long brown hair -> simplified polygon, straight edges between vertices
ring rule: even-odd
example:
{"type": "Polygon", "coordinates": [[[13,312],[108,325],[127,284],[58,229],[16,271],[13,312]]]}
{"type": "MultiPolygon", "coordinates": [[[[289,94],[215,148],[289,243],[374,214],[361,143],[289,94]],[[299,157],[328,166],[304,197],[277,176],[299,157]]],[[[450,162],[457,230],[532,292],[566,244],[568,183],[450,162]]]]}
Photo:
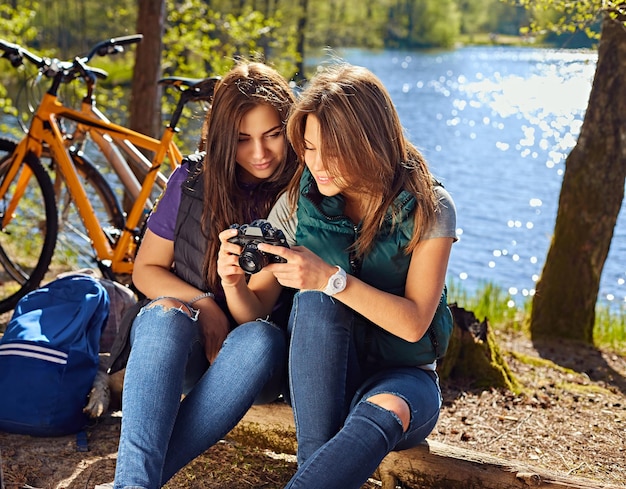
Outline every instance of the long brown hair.
{"type": "MultiPolygon", "coordinates": [[[[217,83],[212,103],[205,121],[202,142],[206,155],[203,168],[204,182],[203,234],[208,238],[208,244],[204,262],[208,286],[212,290],[219,289],[219,278],[217,272],[217,258],[219,245],[218,233],[235,223],[244,224],[250,213],[251,200],[239,186],[236,156],[241,120],[248,111],[262,104],[273,107],[278,113],[284,128],[295,99],[292,91],[284,77],[271,67],[261,62],[240,61],[217,83]]],[[[296,157],[291,145],[287,142],[281,163],[271,177],[257,187],[254,201],[258,204],[257,215],[265,217],[291,178],[296,168],[296,157]]]]}
{"type": "Polygon", "coordinates": [[[405,136],[399,117],[388,92],[379,79],[371,72],[365,68],[344,63],[336,63],[321,68],[302,93],[288,122],[287,131],[288,137],[302,162],[298,168],[289,189],[291,204],[295,206],[297,201],[299,180],[304,170],[304,135],[307,116],[313,115],[318,119],[320,127],[320,152],[325,169],[329,175],[340,176],[341,186],[353,193],[360,193],[368,196],[360,235],[354,247],[358,255],[362,256],[370,249],[383,222],[386,212],[400,191],[407,190],[415,196],[417,203],[414,220],[415,226],[414,235],[407,248],[407,253],[412,251],[435,216],[436,200],[433,188],[433,178],[421,153],[405,136]]]}

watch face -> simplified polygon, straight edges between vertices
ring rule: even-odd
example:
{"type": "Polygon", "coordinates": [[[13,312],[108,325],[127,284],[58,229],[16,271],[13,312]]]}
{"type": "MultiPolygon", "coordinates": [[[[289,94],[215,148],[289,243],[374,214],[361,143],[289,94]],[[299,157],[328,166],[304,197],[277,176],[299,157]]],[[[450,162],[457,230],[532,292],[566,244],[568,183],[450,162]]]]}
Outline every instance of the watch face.
{"type": "Polygon", "coordinates": [[[336,276],[333,281],[332,288],[338,291],[342,290],[345,286],[345,281],[344,277],[340,276],[336,276]]]}
{"type": "Polygon", "coordinates": [[[344,290],[347,284],[347,280],[345,272],[338,266],[338,271],[330,277],[326,287],[323,292],[328,295],[333,295],[340,292],[344,290]]]}

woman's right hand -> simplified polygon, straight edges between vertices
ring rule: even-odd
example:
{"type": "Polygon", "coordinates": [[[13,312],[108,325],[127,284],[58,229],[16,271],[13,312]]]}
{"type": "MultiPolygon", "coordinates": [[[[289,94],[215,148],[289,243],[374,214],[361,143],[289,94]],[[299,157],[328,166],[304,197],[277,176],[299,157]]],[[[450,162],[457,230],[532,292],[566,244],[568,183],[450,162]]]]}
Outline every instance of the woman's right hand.
{"type": "Polygon", "coordinates": [[[245,271],[239,265],[238,259],[241,252],[241,246],[230,242],[227,240],[237,235],[237,229],[228,229],[223,231],[219,234],[220,246],[218,254],[217,271],[223,287],[235,287],[243,281],[245,282],[245,271]]]}
{"type": "Polygon", "coordinates": [[[226,298],[229,310],[236,322],[240,324],[257,318],[266,317],[271,313],[282,289],[272,273],[264,269],[248,278],[245,271],[239,265],[239,256],[242,247],[227,240],[237,235],[237,229],[228,229],[218,234],[221,243],[218,255],[217,269],[226,298]]]}

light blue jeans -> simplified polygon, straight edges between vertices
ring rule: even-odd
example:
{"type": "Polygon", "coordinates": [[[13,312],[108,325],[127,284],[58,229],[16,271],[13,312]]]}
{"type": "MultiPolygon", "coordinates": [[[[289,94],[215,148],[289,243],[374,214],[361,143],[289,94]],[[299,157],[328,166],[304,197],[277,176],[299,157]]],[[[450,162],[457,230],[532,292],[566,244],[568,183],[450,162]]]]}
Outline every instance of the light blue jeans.
{"type": "Polygon", "coordinates": [[[285,383],[287,347],[286,332],[270,322],[259,320],[238,326],[227,337],[213,364],[208,366],[196,321],[184,310],[148,304],[140,312],[134,321],[131,332],[132,346],[124,378],[122,423],[114,485],[115,489],[131,488],[154,489],[160,488],[181,468],[225,436],[241,419],[253,403],[272,402],[281,394],[285,383]],[[180,395],[189,392],[182,401],[180,395]]]}
{"type": "Polygon", "coordinates": [[[355,312],[321,292],[307,291],[295,295],[289,325],[291,337],[288,362],[291,403],[293,407],[298,445],[298,470],[286,487],[292,489],[300,488],[313,489],[359,489],[389,452],[416,446],[426,438],[437,422],[441,405],[441,396],[437,374],[417,367],[387,368],[375,367],[359,360],[352,337],[352,328],[355,312]],[[373,395],[390,392],[404,399],[410,407],[411,417],[408,429],[404,433],[400,421],[396,414],[368,401],[373,395]]]}

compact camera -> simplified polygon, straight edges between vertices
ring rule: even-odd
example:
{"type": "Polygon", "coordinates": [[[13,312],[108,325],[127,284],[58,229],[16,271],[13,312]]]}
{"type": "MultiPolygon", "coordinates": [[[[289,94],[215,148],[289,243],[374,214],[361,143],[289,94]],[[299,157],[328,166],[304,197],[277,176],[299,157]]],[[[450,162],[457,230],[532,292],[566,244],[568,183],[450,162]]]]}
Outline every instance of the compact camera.
{"type": "Polygon", "coordinates": [[[238,235],[227,240],[243,247],[238,261],[241,268],[248,273],[253,274],[258,272],[265,266],[272,263],[286,263],[285,259],[279,256],[269,253],[263,252],[258,249],[258,244],[265,243],[290,248],[283,233],[280,229],[274,229],[268,221],[262,219],[258,219],[249,224],[238,225],[234,224],[230,227],[238,229],[238,235]]]}

